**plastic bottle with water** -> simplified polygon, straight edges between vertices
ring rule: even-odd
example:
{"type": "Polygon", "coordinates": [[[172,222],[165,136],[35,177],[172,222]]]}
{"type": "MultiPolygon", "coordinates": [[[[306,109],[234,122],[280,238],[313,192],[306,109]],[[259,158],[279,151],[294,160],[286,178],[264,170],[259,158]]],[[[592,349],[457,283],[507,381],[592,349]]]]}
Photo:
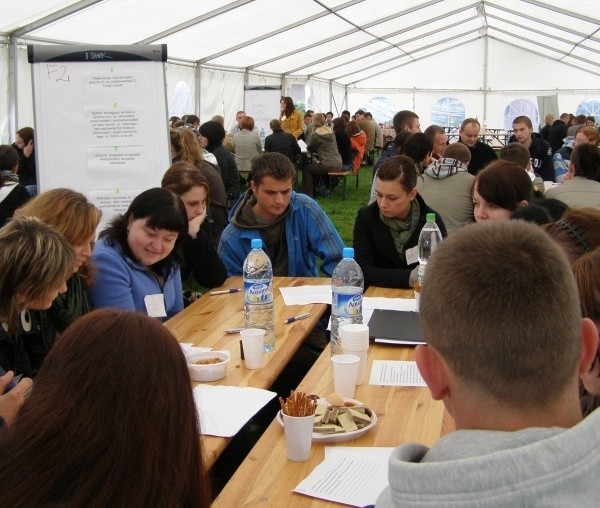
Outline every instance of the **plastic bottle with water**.
{"type": "Polygon", "coordinates": [[[251,244],[252,249],[245,259],[243,267],[244,291],[245,328],[260,328],[265,330],[264,351],[272,351],[275,346],[273,289],[272,291],[273,275],[272,264],[268,256],[262,249],[262,239],[252,239],[251,244]]]}
{"type": "Polygon", "coordinates": [[[343,258],[338,264],[334,270],[332,276],[332,300],[331,323],[331,338],[330,342],[332,355],[343,353],[339,337],[339,328],[344,324],[349,323],[362,324],[362,296],[364,288],[364,279],[362,271],[358,264],[354,259],[354,248],[343,248],[343,258]]]}
{"type": "Polygon", "coordinates": [[[417,279],[414,286],[416,300],[418,306],[420,299],[420,292],[425,276],[426,265],[428,261],[435,249],[442,241],[442,235],[435,221],[436,218],[435,213],[428,213],[426,216],[426,222],[421,231],[418,241],[418,255],[419,265],[417,271],[417,279]]]}

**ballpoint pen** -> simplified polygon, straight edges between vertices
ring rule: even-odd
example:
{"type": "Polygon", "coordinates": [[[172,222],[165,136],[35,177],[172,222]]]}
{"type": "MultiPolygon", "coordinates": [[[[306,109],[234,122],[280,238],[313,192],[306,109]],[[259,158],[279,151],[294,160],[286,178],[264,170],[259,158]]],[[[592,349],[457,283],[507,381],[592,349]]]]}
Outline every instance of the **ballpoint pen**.
{"type": "Polygon", "coordinates": [[[217,295],[235,293],[242,291],[238,288],[232,288],[230,289],[214,291],[212,291],[211,290],[210,295],[217,295]]]}
{"type": "Polygon", "coordinates": [[[285,321],[284,319],[284,324],[287,324],[292,323],[296,321],[308,318],[310,315],[310,313],[305,313],[297,316],[288,318],[285,321]]]}
{"type": "Polygon", "coordinates": [[[240,327],[236,328],[228,328],[224,330],[225,333],[230,334],[235,334],[245,329],[244,327],[240,327]]]}

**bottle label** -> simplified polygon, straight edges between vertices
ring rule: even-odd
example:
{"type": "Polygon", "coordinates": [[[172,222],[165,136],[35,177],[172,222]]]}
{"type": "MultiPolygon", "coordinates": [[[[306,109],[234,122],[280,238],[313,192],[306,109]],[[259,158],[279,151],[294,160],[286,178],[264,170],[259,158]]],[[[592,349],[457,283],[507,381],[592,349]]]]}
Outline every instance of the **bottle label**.
{"type": "Polygon", "coordinates": [[[347,318],[354,318],[362,315],[362,294],[333,293],[332,298],[332,315],[347,318]]]}
{"type": "Polygon", "coordinates": [[[253,304],[261,304],[272,303],[273,300],[272,295],[272,281],[268,280],[262,281],[251,280],[247,281],[244,281],[244,295],[245,303],[253,304]]]}

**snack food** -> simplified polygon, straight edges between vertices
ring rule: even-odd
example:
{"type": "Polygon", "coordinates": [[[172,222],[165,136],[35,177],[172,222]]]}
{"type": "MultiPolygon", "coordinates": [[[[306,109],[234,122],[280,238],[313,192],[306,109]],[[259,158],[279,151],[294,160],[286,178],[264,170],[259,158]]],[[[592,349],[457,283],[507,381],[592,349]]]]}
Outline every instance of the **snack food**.
{"type": "Polygon", "coordinates": [[[370,410],[363,405],[354,404],[354,402],[341,400],[341,405],[339,405],[340,401],[334,397],[334,399],[338,405],[328,404],[325,402],[331,402],[330,395],[326,400],[322,399],[325,403],[319,403],[316,408],[313,432],[319,434],[334,434],[352,432],[359,430],[371,424],[372,420],[372,414],[370,410]]]}
{"type": "Polygon", "coordinates": [[[288,416],[297,417],[302,417],[314,415],[316,406],[313,397],[302,392],[296,392],[292,391],[289,397],[284,401],[282,397],[279,397],[280,404],[282,409],[282,413],[288,416]]]}
{"type": "Polygon", "coordinates": [[[209,357],[211,358],[201,358],[193,362],[194,363],[204,365],[222,363],[220,362],[224,361],[223,359],[214,357],[209,357]]]}

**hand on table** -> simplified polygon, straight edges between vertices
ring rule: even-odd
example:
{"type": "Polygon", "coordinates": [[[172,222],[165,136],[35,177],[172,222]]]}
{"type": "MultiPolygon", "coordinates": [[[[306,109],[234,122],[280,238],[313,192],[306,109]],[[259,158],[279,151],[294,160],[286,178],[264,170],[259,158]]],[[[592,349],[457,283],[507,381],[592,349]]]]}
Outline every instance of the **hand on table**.
{"type": "Polygon", "coordinates": [[[5,387],[14,379],[14,373],[11,371],[0,377],[0,400],[0,415],[8,425],[12,422],[18,410],[22,404],[28,391],[34,382],[29,378],[24,378],[10,391],[4,394],[5,387]]]}

